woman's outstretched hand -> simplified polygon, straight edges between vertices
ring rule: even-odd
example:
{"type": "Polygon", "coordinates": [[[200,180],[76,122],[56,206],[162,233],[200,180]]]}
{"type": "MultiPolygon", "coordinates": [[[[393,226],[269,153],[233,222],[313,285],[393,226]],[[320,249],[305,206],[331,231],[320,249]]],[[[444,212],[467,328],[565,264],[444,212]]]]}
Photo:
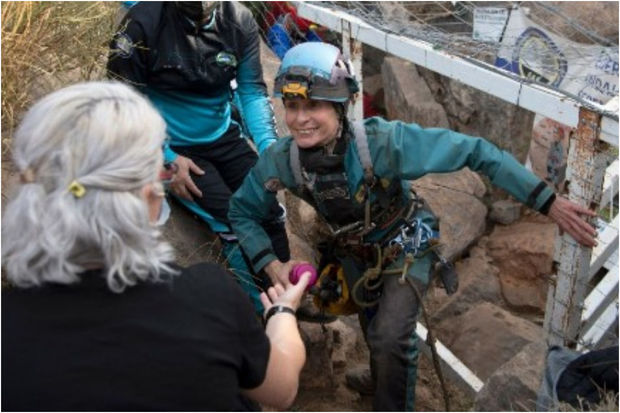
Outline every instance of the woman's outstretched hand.
{"type": "Polygon", "coordinates": [[[306,272],[301,275],[297,284],[288,283],[286,287],[279,283],[277,283],[272,287],[268,288],[267,292],[261,293],[260,298],[265,309],[265,313],[274,305],[280,305],[297,310],[299,306],[306,287],[310,280],[311,275],[310,272],[306,272]]]}
{"type": "Polygon", "coordinates": [[[565,231],[584,247],[593,247],[597,244],[595,240],[597,233],[596,229],[586,222],[582,215],[591,216],[597,216],[596,212],[581,206],[561,196],[557,196],[550,208],[548,215],[552,220],[558,224],[561,234],[565,231]]]}

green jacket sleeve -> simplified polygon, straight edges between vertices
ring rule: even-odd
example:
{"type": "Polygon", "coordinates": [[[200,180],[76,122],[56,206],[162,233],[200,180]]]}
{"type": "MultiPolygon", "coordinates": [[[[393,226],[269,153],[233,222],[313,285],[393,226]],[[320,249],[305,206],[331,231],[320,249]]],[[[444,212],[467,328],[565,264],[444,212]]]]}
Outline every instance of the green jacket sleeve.
{"type": "Polygon", "coordinates": [[[259,158],[257,163],[245,178],[243,183],[230,200],[229,212],[228,216],[232,227],[245,253],[248,257],[255,271],[259,271],[268,263],[277,259],[272,247],[270,239],[260,224],[268,218],[270,206],[276,201],[277,190],[283,188],[283,180],[291,181],[292,177],[283,169],[288,163],[288,152],[283,151],[286,139],[280,139],[270,146],[259,158]]]}
{"type": "Polygon", "coordinates": [[[372,118],[366,121],[366,126],[375,172],[379,176],[394,177],[410,180],[417,179],[429,173],[441,173],[452,172],[466,167],[489,176],[493,184],[505,190],[521,202],[539,211],[553,195],[553,191],[539,178],[523,166],[509,153],[501,150],[491,143],[482,138],[469,136],[445,129],[435,128],[424,129],[416,124],[408,124],[398,121],[388,122],[378,118],[372,118]]]}

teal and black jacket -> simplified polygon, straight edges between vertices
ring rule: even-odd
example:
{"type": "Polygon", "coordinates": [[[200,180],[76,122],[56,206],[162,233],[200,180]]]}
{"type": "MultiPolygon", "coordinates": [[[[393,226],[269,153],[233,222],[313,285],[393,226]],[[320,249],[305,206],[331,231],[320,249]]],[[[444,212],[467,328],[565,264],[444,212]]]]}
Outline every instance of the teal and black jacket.
{"type": "MultiPolygon", "coordinates": [[[[469,136],[445,129],[434,128],[424,129],[416,124],[408,124],[398,121],[388,121],[375,117],[364,120],[375,177],[384,180],[401,180],[403,198],[409,196],[409,181],[417,179],[429,173],[443,173],[456,171],[466,167],[488,176],[493,184],[505,190],[521,202],[538,211],[546,212],[555,197],[553,191],[509,154],[482,138],[469,136]]],[[[255,270],[259,271],[267,264],[276,259],[269,238],[260,225],[267,218],[278,189],[286,188],[296,195],[306,199],[297,186],[290,164],[290,149],[292,137],[280,139],[262,155],[241,186],[231,199],[229,214],[232,227],[255,270]]],[[[363,169],[354,143],[347,146],[344,158],[344,164],[352,202],[362,204],[365,198],[359,195],[365,193],[363,169]]],[[[370,243],[375,234],[371,232],[367,236],[370,243]]]]}
{"type": "Polygon", "coordinates": [[[237,93],[248,130],[260,153],[276,140],[274,117],[262,73],[258,27],[251,14],[244,6],[230,2],[219,2],[210,21],[202,27],[198,27],[178,11],[175,2],[139,2],[129,9],[110,45],[110,54],[107,67],[109,76],[134,85],[147,95],[166,121],[169,140],[164,149],[165,161],[172,162],[177,156],[168,146],[190,146],[207,144],[216,140],[226,132],[231,124],[231,82],[234,78],[237,83],[237,93]]]}

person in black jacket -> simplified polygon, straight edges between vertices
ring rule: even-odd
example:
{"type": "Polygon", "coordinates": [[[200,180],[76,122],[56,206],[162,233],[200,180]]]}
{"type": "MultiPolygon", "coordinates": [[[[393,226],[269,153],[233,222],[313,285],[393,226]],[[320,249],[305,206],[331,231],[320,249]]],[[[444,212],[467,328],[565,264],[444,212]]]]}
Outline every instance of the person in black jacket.
{"type": "MultiPolygon", "coordinates": [[[[263,311],[258,292],[263,285],[260,277],[253,274],[230,228],[227,215],[229,200],[259,157],[245,138],[239,119],[234,120],[235,106],[242,113],[246,128],[259,154],[277,139],[273,113],[262,75],[260,56],[258,27],[251,14],[244,6],[230,2],[199,2],[139,2],[129,9],[110,45],[111,50],[107,67],[109,76],[135,86],[151,100],[166,121],[168,138],[164,146],[164,161],[174,163],[178,169],[177,179],[171,186],[172,192],[183,204],[207,222],[222,241],[224,254],[243,287],[252,298],[259,314],[263,311]],[[237,98],[238,106],[232,105],[233,97],[237,98]],[[231,83],[237,84],[234,96],[231,83]]],[[[277,247],[278,256],[284,261],[289,261],[289,251],[284,228],[283,209],[275,202],[271,207],[272,212],[264,227],[277,247]]]]}

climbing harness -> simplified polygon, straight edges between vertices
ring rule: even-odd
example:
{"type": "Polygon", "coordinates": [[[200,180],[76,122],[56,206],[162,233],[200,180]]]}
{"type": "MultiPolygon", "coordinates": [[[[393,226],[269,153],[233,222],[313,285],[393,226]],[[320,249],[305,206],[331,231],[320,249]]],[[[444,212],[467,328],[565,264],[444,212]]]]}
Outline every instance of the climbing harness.
{"type": "MultiPolygon", "coordinates": [[[[435,253],[439,262],[437,268],[448,293],[454,293],[458,284],[455,272],[448,261],[439,252],[439,232],[433,229],[415,213],[424,207],[424,202],[414,194],[408,204],[402,205],[402,190],[396,181],[384,183],[375,176],[365,128],[362,122],[350,123],[358,156],[363,172],[363,198],[356,199],[364,205],[350,216],[360,217],[352,222],[336,223],[325,220],[335,242],[334,248],[340,250],[342,256],[352,255],[365,262],[374,263],[361,274],[353,267],[347,271],[342,269],[342,261],[336,258],[324,264],[315,291],[316,305],[334,314],[351,314],[356,309],[372,307],[378,302],[382,284],[381,275],[400,275],[399,283],[404,284],[406,275],[416,259],[420,258],[431,252],[435,253]],[[369,243],[365,241],[365,236],[376,230],[386,230],[379,241],[369,243]],[[385,270],[393,259],[404,253],[404,262],[402,268],[385,270]],[[375,195],[375,206],[371,205],[371,192],[375,195]],[[347,305],[347,301],[352,301],[354,305],[347,305]],[[347,272],[355,272],[355,277],[347,272]]],[[[343,215],[338,206],[352,203],[346,173],[342,170],[333,170],[328,174],[322,175],[311,173],[302,168],[299,146],[292,140],[290,148],[290,165],[299,194],[311,195],[306,200],[314,201],[322,216],[330,217],[330,208],[324,205],[328,201],[332,201],[331,210],[343,215]],[[338,204],[339,199],[347,202],[338,204]]],[[[332,157],[343,155],[326,155],[332,157]]]]}
{"type": "Polygon", "coordinates": [[[421,247],[430,245],[432,241],[439,239],[439,232],[432,229],[427,224],[423,223],[421,218],[417,218],[411,223],[407,223],[400,229],[400,233],[393,240],[389,241],[389,245],[399,245],[405,253],[410,253],[414,256],[417,255],[421,247]]]}

